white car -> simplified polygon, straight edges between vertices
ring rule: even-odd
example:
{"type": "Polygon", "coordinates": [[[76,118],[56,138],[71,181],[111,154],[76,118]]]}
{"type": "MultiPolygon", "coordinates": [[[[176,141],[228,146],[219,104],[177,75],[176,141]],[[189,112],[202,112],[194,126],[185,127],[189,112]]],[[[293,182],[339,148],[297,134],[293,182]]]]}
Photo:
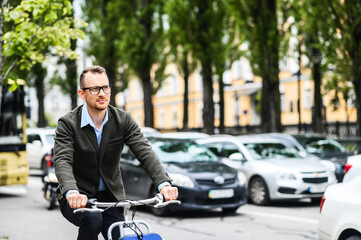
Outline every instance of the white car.
{"type": "Polygon", "coordinates": [[[46,161],[43,157],[50,152],[54,144],[55,128],[28,128],[26,131],[27,137],[27,141],[26,148],[28,156],[29,167],[35,169],[42,169],[42,170],[46,169],[46,161]]]}
{"type": "Polygon", "coordinates": [[[320,209],[320,215],[318,227],[319,240],[361,240],[361,171],[360,173],[361,166],[360,162],[351,167],[348,173],[346,173],[345,178],[353,170],[359,169],[359,172],[341,183],[328,187],[322,199],[320,209]]]}
{"type": "Polygon", "coordinates": [[[348,158],[347,162],[345,166],[345,171],[346,173],[343,179],[344,182],[347,182],[359,175],[361,175],[361,155],[355,155],[348,157],[348,158]]]}
{"type": "Polygon", "coordinates": [[[256,205],[265,205],[274,200],[288,200],[295,199],[310,198],[314,201],[319,201],[328,186],[337,182],[332,168],[327,167],[316,160],[312,159],[305,159],[300,156],[297,151],[290,147],[273,138],[262,136],[251,135],[234,137],[226,134],[226,136],[216,136],[197,140],[197,142],[206,146],[222,160],[227,165],[237,169],[245,174],[247,178],[249,200],[256,205]]]}

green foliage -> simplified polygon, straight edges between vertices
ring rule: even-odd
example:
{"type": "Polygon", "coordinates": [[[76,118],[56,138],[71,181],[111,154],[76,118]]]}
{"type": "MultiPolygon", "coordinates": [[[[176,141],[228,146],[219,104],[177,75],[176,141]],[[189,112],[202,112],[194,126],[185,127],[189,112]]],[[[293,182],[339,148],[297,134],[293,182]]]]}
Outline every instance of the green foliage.
{"type": "Polygon", "coordinates": [[[0,26],[5,30],[2,41],[1,57],[6,60],[1,62],[0,70],[2,68],[0,84],[6,79],[8,75],[13,69],[15,65],[19,66],[21,70],[30,69],[35,63],[44,61],[48,52],[55,55],[64,56],[71,58],[76,58],[77,54],[70,50],[70,39],[85,38],[84,32],[72,26],[79,26],[80,22],[79,23],[66,15],[72,11],[72,6],[70,1],[64,0],[22,0],[18,6],[4,7],[4,21],[12,28],[5,29],[4,26],[0,26]]]}

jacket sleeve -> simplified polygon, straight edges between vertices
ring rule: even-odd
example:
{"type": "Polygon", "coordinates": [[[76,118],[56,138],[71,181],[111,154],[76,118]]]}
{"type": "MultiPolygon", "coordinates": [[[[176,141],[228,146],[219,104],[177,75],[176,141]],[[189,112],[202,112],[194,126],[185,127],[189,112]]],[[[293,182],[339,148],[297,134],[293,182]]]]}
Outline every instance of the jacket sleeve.
{"type": "Polygon", "coordinates": [[[61,194],[63,195],[69,190],[78,190],[79,192],[73,172],[74,148],[74,133],[71,127],[69,122],[67,122],[65,116],[59,119],[55,137],[54,150],[55,155],[54,158],[54,163],[55,173],[57,177],[59,182],[59,186],[61,194]]]}
{"type": "Polygon", "coordinates": [[[141,132],[139,127],[135,121],[127,114],[124,126],[125,142],[129,147],[136,157],[146,172],[153,181],[155,189],[160,184],[166,181],[171,182],[173,181],[168,175],[164,169],[159,159],[153,150],[151,146],[148,141],[141,132]]]}

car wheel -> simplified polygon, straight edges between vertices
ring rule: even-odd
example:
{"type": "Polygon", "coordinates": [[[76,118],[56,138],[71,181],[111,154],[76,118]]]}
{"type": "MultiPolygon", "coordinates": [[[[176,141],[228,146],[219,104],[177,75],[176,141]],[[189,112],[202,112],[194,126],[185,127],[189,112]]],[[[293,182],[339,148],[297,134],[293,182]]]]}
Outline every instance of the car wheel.
{"type": "Polygon", "coordinates": [[[233,208],[222,208],[222,212],[225,214],[232,214],[236,212],[239,207],[235,207],[233,208]]]}
{"type": "Polygon", "coordinates": [[[347,240],[361,240],[361,236],[359,235],[354,235],[350,236],[344,239],[347,240]]]}
{"type": "Polygon", "coordinates": [[[256,177],[252,179],[249,185],[249,193],[250,201],[255,204],[258,205],[267,205],[269,202],[269,195],[266,183],[265,182],[261,177],[256,177]]]}

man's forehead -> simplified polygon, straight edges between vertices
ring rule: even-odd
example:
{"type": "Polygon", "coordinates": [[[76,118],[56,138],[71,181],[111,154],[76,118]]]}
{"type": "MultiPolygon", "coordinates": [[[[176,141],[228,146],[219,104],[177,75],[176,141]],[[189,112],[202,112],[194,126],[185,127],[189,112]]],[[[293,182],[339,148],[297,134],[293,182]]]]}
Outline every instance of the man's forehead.
{"type": "Polygon", "coordinates": [[[104,81],[108,82],[108,79],[106,74],[104,73],[97,73],[87,72],[85,75],[85,82],[94,82],[92,83],[104,82],[104,81]]]}

